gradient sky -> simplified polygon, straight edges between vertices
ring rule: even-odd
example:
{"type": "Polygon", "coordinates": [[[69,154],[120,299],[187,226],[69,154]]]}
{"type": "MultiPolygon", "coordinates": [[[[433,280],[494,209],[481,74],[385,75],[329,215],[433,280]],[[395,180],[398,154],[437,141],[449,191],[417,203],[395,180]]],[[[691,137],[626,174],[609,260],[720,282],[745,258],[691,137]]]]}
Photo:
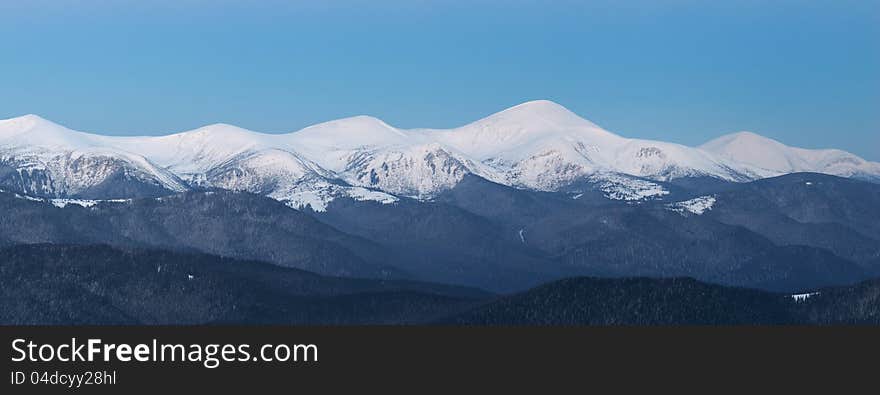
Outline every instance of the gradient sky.
{"type": "Polygon", "coordinates": [[[551,1],[417,1],[263,1],[259,2],[175,0],[0,0],[0,119],[33,112],[75,129],[118,135],[163,134],[223,121],[267,133],[290,131],[318,122],[359,114],[375,115],[398,127],[454,127],[527,100],[551,99],[618,134],[695,145],[725,133],[747,129],[797,146],[843,148],[872,160],[880,160],[880,1],[551,1]]]}

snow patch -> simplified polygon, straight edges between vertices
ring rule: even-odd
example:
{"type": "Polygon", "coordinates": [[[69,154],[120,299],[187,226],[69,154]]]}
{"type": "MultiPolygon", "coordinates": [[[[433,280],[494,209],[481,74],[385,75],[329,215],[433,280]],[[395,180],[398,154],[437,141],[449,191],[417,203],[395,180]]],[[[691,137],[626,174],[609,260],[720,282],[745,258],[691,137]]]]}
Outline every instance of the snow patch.
{"type": "Polygon", "coordinates": [[[16,198],[22,199],[30,201],[48,203],[58,208],[63,208],[69,205],[77,205],[86,208],[92,207],[100,203],[123,203],[130,202],[130,199],[112,199],[102,200],[80,199],[54,198],[47,199],[17,194],[14,194],[16,198]]]}
{"type": "Polygon", "coordinates": [[[702,196],[688,200],[667,205],[668,209],[684,214],[686,211],[696,215],[701,215],[707,211],[711,210],[716,201],[716,195],[708,195],[706,196],[702,196]]]}
{"type": "Polygon", "coordinates": [[[45,200],[41,198],[37,198],[29,196],[17,194],[15,194],[15,197],[21,199],[38,202],[44,202],[45,200]]]}
{"type": "Polygon", "coordinates": [[[661,197],[670,193],[660,185],[649,181],[613,174],[604,174],[606,175],[596,176],[591,178],[591,182],[596,182],[606,198],[614,200],[633,201],[637,201],[661,197]]]}
{"type": "Polygon", "coordinates": [[[811,292],[813,293],[809,293],[795,294],[791,295],[792,299],[793,299],[797,302],[802,302],[814,296],[819,294],[819,292],[811,292]]]}
{"type": "Polygon", "coordinates": [[[299,210],[303,210],[309,208],[316,212],[326,212],[329,204],[337,198],[344,197],[348,197],[358,201],[374,201],[383,204],[392,204],[398,202],[399,198],[389,194],[379,191],[372,190],[360,187],[347,187],[329,184],[319,186],[311,185],[301,188],[295,188],[291,190],[270,194],[269,197],[283,202],[290,207],[299,210]]]}
{"type": "Polygon", "coordinates": [[[375,201],[384,204],[390,204],[398,202],[399,198],[389,194],[379,191],[370,190],[365,188],[357,187],[346,189],[347,196],[359,201],[375,201]]]}
{"type": "Polygon", "coordinates": [[[76,199],[49,199],[50,203],[56,207],[60,208],[64,208],[68,205],[76,205],[87,208],[92,207],[100,203],[125,203],[131,201],[128,199],[118,199],[98,200],[76,199]]]}

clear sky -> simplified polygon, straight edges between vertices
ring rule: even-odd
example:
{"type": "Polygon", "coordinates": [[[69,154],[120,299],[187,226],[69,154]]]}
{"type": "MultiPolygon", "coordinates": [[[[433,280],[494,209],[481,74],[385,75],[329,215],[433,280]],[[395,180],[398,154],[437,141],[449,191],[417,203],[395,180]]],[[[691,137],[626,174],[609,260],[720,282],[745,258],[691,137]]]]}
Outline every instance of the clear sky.
{"type": "Polygon", "coordinates": [[[111,134],[164,134],[222,121],[265,132],[291,131],[318,122],[359,114],[375,115],[398,127],[454,127],[527,100],[549,98],[612,131],[630,137],[654,138],[694,145],[730,131],[749,130],[798,146],[843,148],[872,160],[880,160],[880,1],[666,1],[662,0],[618,1],[422,0],[374,1],[0,0],[0,119],[33,112],[75,129],[111,134]]]}

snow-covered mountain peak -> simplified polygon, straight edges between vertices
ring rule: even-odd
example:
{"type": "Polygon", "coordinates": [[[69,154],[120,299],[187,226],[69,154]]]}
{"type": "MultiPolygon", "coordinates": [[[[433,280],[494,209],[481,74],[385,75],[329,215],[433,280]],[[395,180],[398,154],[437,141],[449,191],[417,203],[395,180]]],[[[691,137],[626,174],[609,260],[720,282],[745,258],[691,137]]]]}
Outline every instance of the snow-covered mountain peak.
{"type": "Polygon", "coordinates": [[[807,149],[788,146],[776,140],[751,132],[738,132],[719,137],[703,144],[700,148],[713,154],[745,164],[769,170],[774,173],[781,174],[796,172],[815,172],[836,175],[846,177],[858,177],[875,179],[880,177],[880,163],[870,162],[848,152],[836,149],[807,149]]]}
{"type": "Polygon", "coordinates": [[[699,147],[704,150],[729,159],[781,173],[796,171],[809,171],[812,166],[806,159],[801,156],[797,149],[787,146],[777,141],[752,132],[744,131],[725,135],[712,140],[699,147]]]}
{"type": "Polygon", "coordinates": [[[354,161],[363,161],[363,156],[375,151],[392,150],[415,145],[420,141],[420,137],[410,132],[400,130],[391,126],[379,119],[367,116],[356,116],[317,124],[280,137],[285,147],[301,153],[326,169],[336,172],[341,172],[352,167],[354,161]]]}
{"type": "Polygon", "coordinates": [[[287,135],[291,141],[306,144],[338,149],[351,149],[364,147],[396,145],[407,142],[410,137],[407,133],[391,126],[379,119],[371,116],[361,115],[330,121],[307,127],[287,135]]]}
{"type": "Polygon", "coordinates": [[[500,116],[511,116],[540,117],[550,121],[564,121],[589,122],[575,114],[567,108],[555,102],[548,100],[532,100],[511,107],[489,116],[488,118],[500,116]]]}
{"type": "Polygon", "coordinates": [[[351,132],[355,134],[363,134],[378,131],[390,131],[396,134],[403,134],[400,131],[378,118],[366,115],[359,115],[348,117],[324,122],[306,127],[295,133],[303,133],[323,131],[334,131],[351,132]]]}
{"type": "MultiPolygon", "coordinates": [[[[549,146],[556,152],[562,145],[564,151],[577,150],[573,147],[595,147],[621,143],[623,138],[607,131],[553,102],[545,100],[528,102],[509,108],[472,123],[455,129],[445,130],[425,130],[432,140],[438,141],[474,156],[481,161],[499,162],[517,162],[537,155],[544,156],[549,146]]],[[[581,155],[574,152],[575,157],[581,155]]]]}
{"type": "Polygon", "coordinates": [[[48,126],[49,125],[60,126],[39,116],[34,114],[27,114],[22,116],[0,120],[0,129],[5,130],[24,130],[31,129],[40,125],[48,126]]]}
{"type": "Polygon", "coordinates": [[[216,146],[225,146],[235,150],[242,147],[248,147],[258,145],[268,145],[267,140],[271,140],[273,135],[260,133],[229,124],[219,123],[201,127],[188,131],[169,135],[150,138],[151,137],[139,138],[142,140],[150,139],[166,143],[173,143],[177,145],[194,145],[203,146],[207,145],[216,146]]]}
{"type": "Polygon", "coordinates": [[[554,102],[546,100],[536,100],[523,103],[509,108],[472,123],[461,128],[459,130],[497,129],[502,132],[506,130],[512,132],[519,130],[529,130],[535,132],[555,132],[573,129],[591,129],[602,130],[599,126],[581,117],[562,106],[554,102]]]}
{"type": "Polygon", "coordinates": [[[182,191],[187,188],[174,174],[156,166],[147,158],[107,144],[112,138],[75,131],[34,115],[29,115],[0,122],[0,166],[17,170],[6,174],[2,181],[20,191],[39,196],[72,196],[82,193],[96,193],[93,188],[103,189],[105,194],[113,195],[135,191],[149,194],[159,189],[182,191]],[[115,182],[119,189],[104,183],[115,182]]]}
{"type": "Polygon", "coordinates": [[[225,123],[217,123],[204,126],[191,130],[168,135],[150,137],[152,136],[146,136],[134,138],[136,140],[151,140],[161,141],[165,143],[185,143],[200,144],[223,145],[237,145],[270,144],[278,135],[262,133],[225,123]]]}
{"type": "Polygon", "coordinates": [[[30,114],[5,120],[0,120],[0,145],[13,146],[30,146],[42,148],[53,147],[65,147],[75,149],[80,149],[97,145],[93,140],[94,135],[75,131],[36,115],[30,114]]]}
{"type": "Polygon", "coordinates": [[[224,135],[250,135],[258,133],[233,125],[225,123],[216,123],[214,124],[206,125],[195,129],[177,134],[178,135],[191,135],[212,136],[221,137],[224,135]]]}
{"type": "Polygon", "coordinates": [[[188,179],[195,173],[202,173],[231,159],[244,153],[272,147],[277,136],[260,133],[228,124],[218,123],[197,128],[192,130],[169,135],[153,137],[106,137],[107,144],[127,151],[140,153],[146,157],[188,179]]]}
{"type": "Polygon", "coordinates": [[[0,120],[0,127],[6,127],[14,125],[18,125],[20,127],[31,126],[41,124],[49,124],[58,126],[58,125],[38,115],[34,114],[27,114],[21,116],[5,119],[0,120]]]}
{"type": "Polygon", "coordinates": [[[64,129],[64,127],[47,120],[37,115],[31,114],[8,119],[0,120],[0,138],[11,137],[11,136],[36,130],[51,129],[64,129]]]}
{"type": "Polygon", "coordinates": [[[757,145],[785,146],[781,142],[765,136],[749,131],[740,131],[721,136],[703,144],[699,147],[710,151],[720,149],[726,146],[731,147],[737,147],[743,149],[750,149],[757,145]]]}

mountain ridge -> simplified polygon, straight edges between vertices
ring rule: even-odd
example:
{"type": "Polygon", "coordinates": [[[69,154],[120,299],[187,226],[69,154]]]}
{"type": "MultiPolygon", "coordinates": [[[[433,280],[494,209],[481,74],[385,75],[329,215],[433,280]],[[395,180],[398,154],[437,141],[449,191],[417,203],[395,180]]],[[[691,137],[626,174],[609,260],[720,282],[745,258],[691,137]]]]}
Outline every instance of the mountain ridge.
{"type": "Polygon", "coordinates": [[[250,325],[474,325],[486,326],[571,325],[874,325],[880,323],[880,280],[875,279],[844,286],[804,289],[802,294],[776,293],[737,287],[728,287],[687,278],[662,279],[638,277],[614,278],[573,277],[549,282],[513,294],[499,295],[472,288],[402,280],[391,281],[334,277],[259,262],[204,254],[140,248],[116,248],[103,245],[61,245],[35,244],[0,247],[0,303],[0,325],[208,325],[227,324],[250,325]]]}
{"type": "Polygon", "coordinates": [[[814,172],[840,176],[873,179],[880,175],[880,163],[868,161],[851,153],[837,149],[808,149],[789,146],[777,140],[749,131],[741,131],[718,137],[698,146],[707,151],[731,158],[735,158],[739,161],[784,174],[800,172],[814,172]]]}
{"type": "MultiPolygon", "coordinates": [[[[618,188],[636,182],[665,182],[682,178],[704,177],[743,182],[800,171],[808,171],[880,181],[880,165],[839,150],[807,150],[788,146],[771,139],[751,134],[723,136],[698,147],[665,142],[622,137],[606,130],[550,100],[528,101],[454,129],[399,129],[375,117],[361,115],[320,123],[290,133],[276,134],[261,133],[227,124],[214,124],[170,135],[122,137],[77,132],[32,114],[0,121],[0,186],[37,185],[26,192],[46,197],[77,197],[83,188],[69,188],[64,180],[71,177],[86,178],[85,174],[103,174],[99,182],[121,171],[128,183],[155,185],[175,193],[190,187],[218,187],[263,194],[284,202],[293,208],[323,210],[334,198],[356,196],[369,200],[390,201],[402,196],[428,201],[460,182],[468,173],[515,188],[554,192],[582,180],[618,188]],[[68,163],[57,158],[84,153],[101,159],[102,165],[68,163]],[[757,145],[740,140],[757,140],[758,149],[738,147],[757,145]],[[765,152],[769,158],[754,157],[755,152],[765,152]]],[[[636,199],[663,195],[659,192],[636,199]]],[[[614,191],[607,196],[624,196],[614,191]]]]}
{"type": "Polygon", "coordinates": [[[502,292],[523,289],[541,282],[574,275],[613,276],[692,276],[704,281],[782,291],[797,291],[808,287],[844,284],[880,274],[879,184],[811,173],[800,173],[746,183],[712,184],[696,191],[663,183],[671,192],[665,199],[622,203],[605,198],[604,191],[587,189],[557,193],[522,190],[470,176],[431,202],[404,198],[389,203],[351,197],[335,198],[325,210],[295,210],[271,197],[216,188],[152,198],[114,200],[40,199],[10,191],[0,193],[0,245],[39,243],[102,243],[120,246],[146,246],[260,260],[330,275],[409,278],[471,286],[502,292]]]}

